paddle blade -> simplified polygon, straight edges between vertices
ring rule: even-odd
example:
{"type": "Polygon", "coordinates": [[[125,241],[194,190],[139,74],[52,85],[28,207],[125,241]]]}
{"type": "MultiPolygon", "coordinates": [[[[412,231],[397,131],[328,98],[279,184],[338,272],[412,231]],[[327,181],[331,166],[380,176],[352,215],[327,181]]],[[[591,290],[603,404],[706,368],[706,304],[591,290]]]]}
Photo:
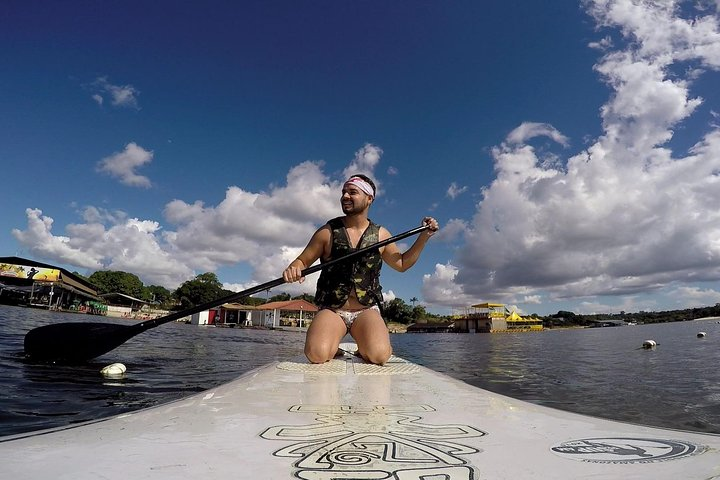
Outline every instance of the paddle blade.
{"type": "Polygon", "coordinates": [[[33,329],[26,334],[24,341],[24,348],[26,356],[33,360],[67,362],[82,362],[92,359],[110,351],[122,344],[139,332],[131,326],[101,323],[56,323],[33,329]]]}

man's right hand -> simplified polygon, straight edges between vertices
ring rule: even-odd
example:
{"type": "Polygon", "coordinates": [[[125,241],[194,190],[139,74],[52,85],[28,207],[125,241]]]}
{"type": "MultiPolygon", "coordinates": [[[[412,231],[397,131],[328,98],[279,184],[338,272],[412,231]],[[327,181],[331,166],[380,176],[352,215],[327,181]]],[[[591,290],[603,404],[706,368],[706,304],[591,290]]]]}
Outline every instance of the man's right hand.
{"type": "Polygon", "coordinates": [[[302,275],[303,268],[297,265],[303,263],[299,260],[295,260],[287,267],[283,273],[284,280],[288,283],[298,282],[302,283],[305,279],[302,275]]]}

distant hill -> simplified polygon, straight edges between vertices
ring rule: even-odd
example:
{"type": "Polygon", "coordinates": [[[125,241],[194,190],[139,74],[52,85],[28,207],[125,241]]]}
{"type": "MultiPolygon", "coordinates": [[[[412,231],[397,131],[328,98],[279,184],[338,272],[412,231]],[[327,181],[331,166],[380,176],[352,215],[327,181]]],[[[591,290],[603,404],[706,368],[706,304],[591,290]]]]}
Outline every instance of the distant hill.
{"type": "Polygon", "coordinates": [[[588,326],[598,321],[611,320],[620,320],[626,322],[635,322],[639,324],[672,322],[681,321],[688,321],[702,318],[713,317],[720,317],[720,303],[713,306],[699,307],[681,310],[662,311],[654,312],[642,312],[630,313],[622,312],[615,314],[605,314],[581,315],[566,311],[560,311],[556,314],[544,317],[543,319],[546,326],[564,326],[573,325],[588,326]]]}

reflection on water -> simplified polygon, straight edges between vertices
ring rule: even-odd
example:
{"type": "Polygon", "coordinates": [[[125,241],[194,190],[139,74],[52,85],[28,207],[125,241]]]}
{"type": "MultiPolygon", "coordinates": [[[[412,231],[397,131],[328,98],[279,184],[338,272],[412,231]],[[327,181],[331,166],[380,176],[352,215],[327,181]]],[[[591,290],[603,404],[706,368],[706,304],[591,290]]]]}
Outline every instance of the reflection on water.
{"type": "Polygon", "coordinates": [[[53,312],[15,307],[0,306],[0,435],[4,435],[95,419],[155,405],[216,386],[258,366],[274,361],[292,358],[302,354],[303,337],[295,333],[232,329],[203,328],[184,324],[167,324],[139,335],[113,351],[86,364],[70,366],[38,364],[25,361],[22,354],[22,344],[25,333],[33,328],[53,322],[74,321],[104,321],[121,323],[125,320],[53,312]],[[128,370],[123,378],[106,379],[99,372],[104,366],[117,362],[125,364],[128,370]]]}
{"type": "Polygon", "coordinates": [[[630,327],[572,330],[556,330],[539,333],[496,335],[439,334],[405,335],[393,343],[397,354],[476,386],[543,405],[570,411],[631,422],[681,429],[720,433],[720,369],[716,368],[720,338],[720,326],[714,320],[630,327]],[[660,344],[655,350],[641,349],[642,341],[653,338],[660,344]],[[709,334],[703,339],[696,338],[699,330],[709,334]]]}
{"type": "MultiPolygon", "coordinates": [[[[511,335],[465,334],[408,334],[391,336],[395,354],[482,388],[556,408],[651,425],[720,433],[720,372],[716,368],[720,326],[714,320],[646,326],[554,331],[511,335]],[[641,350],[642,341],[653,338],[661,345],[656,350],[641,350]],[[708,334],[703,340],[695,337],[700,329],[708,334]]],[[[221,384],[268,362],[292,359],[302,355],[304,336],[294,332],[212,328],[178,324],[164,325],[137,336],[119,348],[87,364],[74,366],[34,364],[25,362],[22,355],[22,340],[28,330],[48,323],[66,321],[100,321],[95,317],[0,306],[0,436],[105,417],[162,403],[221,384]],[[98,371],[113,362],[122,362],[129,368],[124,378],[106,379],[98,371]]]]}

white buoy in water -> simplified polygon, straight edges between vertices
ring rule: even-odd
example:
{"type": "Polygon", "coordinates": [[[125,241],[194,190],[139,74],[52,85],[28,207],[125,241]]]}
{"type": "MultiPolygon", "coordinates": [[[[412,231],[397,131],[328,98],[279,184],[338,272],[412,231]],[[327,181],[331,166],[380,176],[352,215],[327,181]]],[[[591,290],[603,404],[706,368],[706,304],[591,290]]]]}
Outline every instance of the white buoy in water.
{"type": "Polygon", "coordinates": [[[102,374],[107,377],[118,377],[123,376],[126,371],[126,366],[121,363],[113,363],[103,368],[101,371],[102,374]]]}
{"type": "Polygon", "coordinates": [[[702,338],[706,336],[706,332],[699,332],[697,335],[698,338],[702,338]]]}
{"type": "Polygon", "coordinates": [[[646,349],[652,349],[656,347],[657,346],[657,342],[653,340],[645,340],[642,345],[643,348],[646,349]]]}

